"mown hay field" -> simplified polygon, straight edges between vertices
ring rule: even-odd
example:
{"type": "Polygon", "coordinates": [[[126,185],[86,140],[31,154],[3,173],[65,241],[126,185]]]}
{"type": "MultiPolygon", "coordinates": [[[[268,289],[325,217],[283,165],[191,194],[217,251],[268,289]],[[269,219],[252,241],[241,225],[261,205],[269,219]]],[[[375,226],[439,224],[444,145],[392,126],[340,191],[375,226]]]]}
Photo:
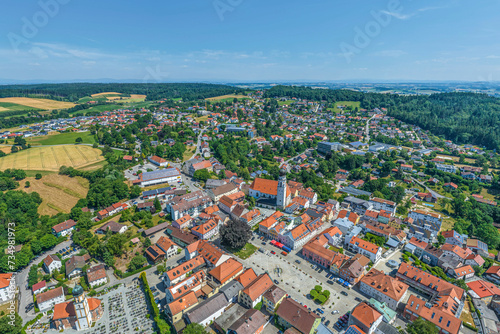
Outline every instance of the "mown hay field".
{"type": "Polygon", "coordinates": [[[19,182],[20,186],[19,189],[29,193],[36,192],[42,197],[42,202],[38,209],[38,213],[42,215],[54,215],[58,213],[69,213],[79,200],[86,197],[89,187],[89,181],[80,177],[72,177],[55,174],[50,174],[48,175],[44,175],[41,179],[37,180],[33,177],[29,177],[19,182]],[[26,188],[25,185],[25,181],[30,182],[30,186],[26,188]]]}
{"type": "Polygon", "coordinates": [[[0,98],[0,103],[10,103],[39,109],[46,110],[65,109],[74,107],[75,105],[74,103],[68,102],[59,101],[47,99],[43,99],[20,97],[9,97],[7,98],[0,98]]]}
{"type": "Polygon", "coordinates": [[[108,95],[121,95],[121,93],[115,92],[102,92],[104,93],[92,94],[91,97],[98,97],[108,95]]]}
{"type": "Polygon", "coordinates": [[[31,170],[50,171],[57,172],[61,166],[80,168],[84,168],[90,165],[93,165],[104,160],[102,153],[99,149],[95,149],[89,146],[79,145],[64,145],[60,146],[52,146],[34,147],[11,154],[4,157],[0,158],[0,170],[4,170],[12,168],[27,170],[31,170]]]}
{"type": "Polygon", "coordinates": [[[206,98],[205,100],[212,101],[216,101],[230,99],[235,99],[233,98],[242,99],[248,99],[249,97],[244,95],[240,95],[228,94],[229,95],[224,95],[210,98],[206,98]]]}

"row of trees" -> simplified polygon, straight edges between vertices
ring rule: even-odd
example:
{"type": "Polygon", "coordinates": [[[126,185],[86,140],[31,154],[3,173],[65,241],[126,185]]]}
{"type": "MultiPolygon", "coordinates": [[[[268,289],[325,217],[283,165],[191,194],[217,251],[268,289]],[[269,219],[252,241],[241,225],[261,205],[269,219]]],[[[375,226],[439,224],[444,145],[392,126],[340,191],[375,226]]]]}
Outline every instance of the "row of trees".
{"type": "Polygon", "coordinates": [[[180,98],[186,101],[200,100],[211,97],[223,95],[243,92],[242,89],[225,85],[215,84],[191,83],[67,83],[65,84],[43,84],[21,85],[8,85],[0,86],[0,97],[40,97],[41,94],[45,98],[75,102],[84,97],[99,93],[115,91],[125,94],[146,94],[148,100],[153,101],[163,99],[171,99],[180,98]]]}

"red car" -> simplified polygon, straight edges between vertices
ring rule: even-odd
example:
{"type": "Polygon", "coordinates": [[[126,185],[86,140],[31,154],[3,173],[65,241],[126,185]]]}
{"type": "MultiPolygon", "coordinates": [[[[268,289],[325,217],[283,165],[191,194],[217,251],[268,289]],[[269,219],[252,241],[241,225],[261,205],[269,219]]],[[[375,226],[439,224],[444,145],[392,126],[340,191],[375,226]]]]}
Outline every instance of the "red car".
{"type": "Polygon", "coordinates": [[[271,251],[271,252],[274,256],[276,254],[275,251],[271,251]]]}

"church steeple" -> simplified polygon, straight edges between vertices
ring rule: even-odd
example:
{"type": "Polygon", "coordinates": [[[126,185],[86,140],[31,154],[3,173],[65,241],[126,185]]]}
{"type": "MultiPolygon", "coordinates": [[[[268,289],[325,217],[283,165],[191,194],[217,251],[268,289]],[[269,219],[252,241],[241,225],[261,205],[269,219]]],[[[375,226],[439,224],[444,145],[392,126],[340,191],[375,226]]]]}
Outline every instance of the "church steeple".
{"type": "Polygon", "coordinates": [[[286,171],[283,169],[280,170],[280,175],[278,180],[277,197],[276,202],[277,208],[282,209],[283,209],[288,205],[287,200],[287,190],[286,171]]]}
{"type": "Polygon", "coordinates": [[[77,330],[81,330],[90,328],[92,323],[92,319],[87,298],[83,289],[80,285],[76,285],[73,289],[73,295],[74,299],[73,303],[75,310],[76,320],[76,324],[77,330]]]}

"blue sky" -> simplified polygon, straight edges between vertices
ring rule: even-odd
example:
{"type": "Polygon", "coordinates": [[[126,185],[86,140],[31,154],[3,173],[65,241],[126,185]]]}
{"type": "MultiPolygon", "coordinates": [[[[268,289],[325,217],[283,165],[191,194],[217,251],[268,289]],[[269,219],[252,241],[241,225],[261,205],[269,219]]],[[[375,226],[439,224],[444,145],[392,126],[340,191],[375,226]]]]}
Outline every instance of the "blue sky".
{"type": "Polygon", "coordinates": [[[492,0],[433,0],[308,0],[187,0],[183,1],[91,0],[3,0],[0,24],[0,79],[61,81],[111,79],[155,82],[188,81],[212,81],[359,80],[435,80],[500,81],[500,22],[498,18],[500,2],[492,0]]]}

